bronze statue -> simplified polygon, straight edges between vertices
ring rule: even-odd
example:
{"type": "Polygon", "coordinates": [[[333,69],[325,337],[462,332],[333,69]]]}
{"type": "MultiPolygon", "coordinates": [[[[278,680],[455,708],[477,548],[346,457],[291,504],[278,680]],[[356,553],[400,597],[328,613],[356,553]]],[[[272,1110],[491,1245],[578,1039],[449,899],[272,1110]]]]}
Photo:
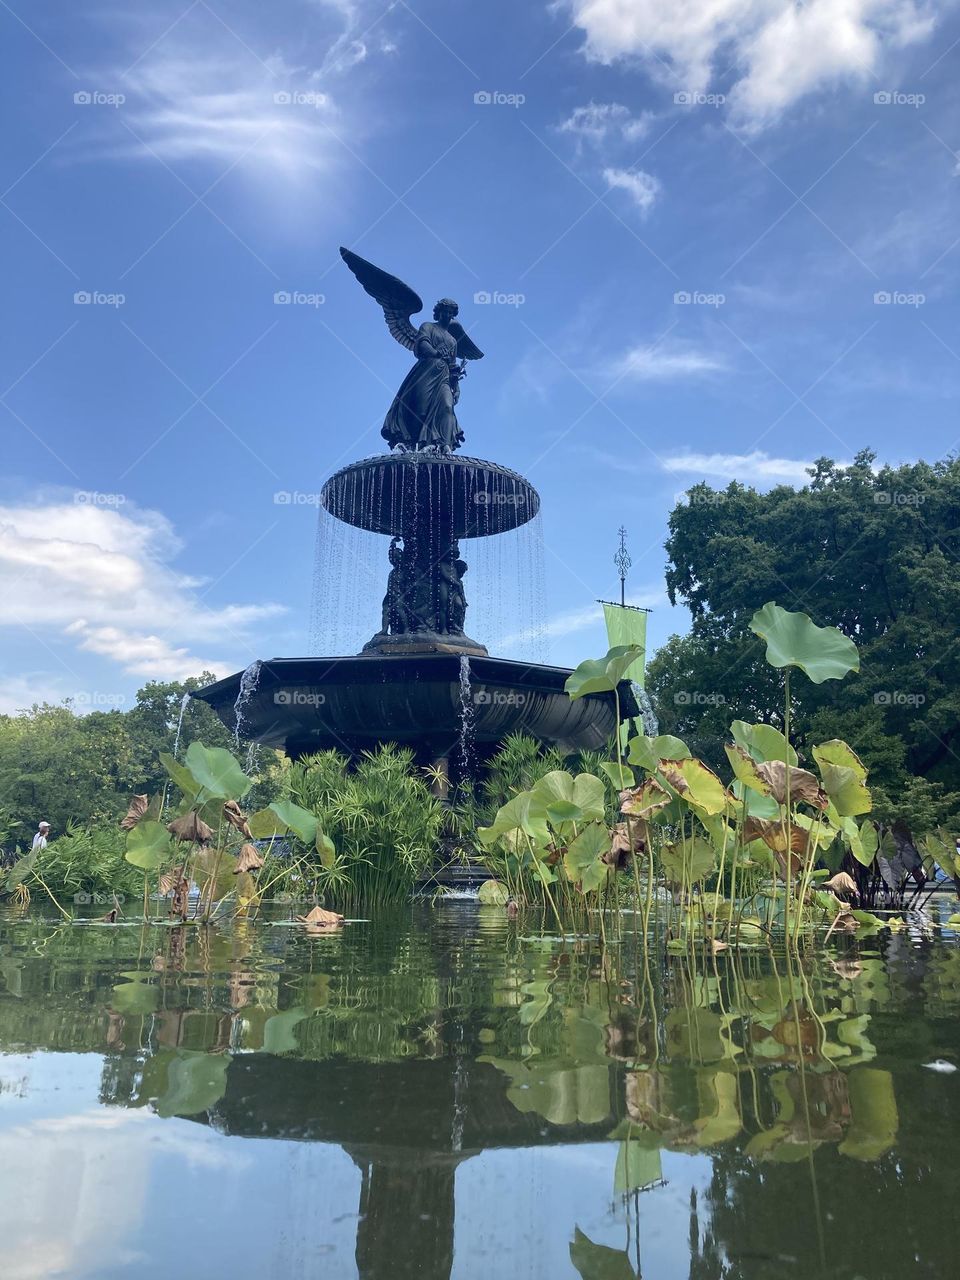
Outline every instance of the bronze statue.
{"type": "Polygon", "coordinates": [[[480,359],[483,355],[456,320],[459,310],[457,303],[449,299],[441,299],[434,308],[433,319],[415,328],[409,319],[423,309],[423,301],[409,286],[341,246],[341,256],[367,293],[379,303],[392,336],[416,355],[418,361],[404,380],[387,414],[381,433],[391,447],[399,451],[426,450],[444,454],[458,449],[464,438],[454,411],[459,398],[459,383],[466,373],[466,361],[480,359]]]}

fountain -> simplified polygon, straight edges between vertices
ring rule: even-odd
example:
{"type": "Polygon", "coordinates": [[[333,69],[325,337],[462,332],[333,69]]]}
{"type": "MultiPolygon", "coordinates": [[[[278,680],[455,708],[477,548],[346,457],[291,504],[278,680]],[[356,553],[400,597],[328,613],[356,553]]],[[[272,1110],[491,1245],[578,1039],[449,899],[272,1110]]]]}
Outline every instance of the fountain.
{"type": "MultiPolygon", "coordinates": [[[[390,333],[418,358],[388,411],[382,432],[392,452],[348,464],[327,480],[320,493],[324,510],[344,524],[388,537],[389,570],[380,627],[358,655],[265,660],[195,693],[214,708],[230,730],[295,757],[332,747],[353,755],[387,741],[413,746],[419,762],[447,766],[467,754],[479,763],[510,733],[520,731],[568,750],[601,748],[615,731],[613,695],[595,694],[571,702],[563,690],[569,669],[491,657],[483,644],[466,633],[465,560],[461,558],[461,543],[507,533],[533,521],[540,509],[540,495],[523,476],[496,463],[455,454],[464,438],[455,413],[467,361],[483,357],[456,319],[458,304],[443,298],[434,309],[434,320],[415,328],[409,319],[424,306],[410,287],[346,250],[340,254],[366,291],[381,305],[390,333]],[[466,687],[472,705],[462,706],[466,687]]],[[[624,712],[636,714],[628,682],[621,690],[624,712]]]]}

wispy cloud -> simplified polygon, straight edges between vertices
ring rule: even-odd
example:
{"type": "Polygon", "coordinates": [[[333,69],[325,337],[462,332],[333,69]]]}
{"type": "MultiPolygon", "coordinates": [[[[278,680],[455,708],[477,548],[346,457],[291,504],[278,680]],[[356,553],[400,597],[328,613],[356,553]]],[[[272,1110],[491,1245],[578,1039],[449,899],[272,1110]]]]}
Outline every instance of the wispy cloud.
{"type": "Polygon", "coordinates": [[[900,48],[929,38],[935,22],[934,6],[914,0],[811,0],[803,5],[790,0],[713,0],[711,4],[665,6],[661,0],[564,0],[576,24],[586,32],[586,55],[601,62],[638,61],[672,92],[704,93],[720,68],[733,67],[735,79],[728,95],[732,116],[747,129],[758,130],[776,121],[783,112],[805,96],[843,84],[865,84],[900,48]]]}
{"type": "Polygon", "coordinates": [[[127,674],[166,679],[184,678],[206,669],[225,675],[237,662],[225,659],[224,650],[244,653],[250,627],[285,611],[279,604],[206,606],[202,581],[174,569],[172,562],[180,546],[172,527],[163,515],[125,503],[107,505],[36,493],[19,505],[0,506],[0,596],[5,601],[0,626],[25,627],[40,635],[63,634],[79,647],[112,660],[127,674]]]}
{"type": "Polygon", "coordinates": [[[603,170],[603,178],[611,189],[619,189],[626,192],[635,206],[644,216],[651,210],[661,190],[661,183],[655,176],[642,170],[628,170],[608,167],[603,170]]]}
{"type": "Polygon", "coordinates": [[[592,102],[575,108],[571,115],[558,126],[559,132],[571,135],[580,147],[586,143],[598,148],[607,143],[634,142],[647,135],[654,117],[652,112],[643,112],[637,117],[625,106],[619,103],[598,103],[592,102]]]}
{"type": "Polygon", "coordinates": [[[619,381],[665,381],[706,375],[724,371],[727,367],[726,361],[720,354],[679,341],[673,342],[668,340],[658,343],[633,347],[606,364],[603,369],[604,375],[619,381]]]}
{"type": "Polygon", "coordinates": [[[812,460],[794,459],[772,456],[759,449],[746,454],[685,452],[661,457],[660,461],[664,470],[671,474],[738,480],[746,484],[781,482],[804,485],[810,480],[806,470],[814,465],[812,460]]]}

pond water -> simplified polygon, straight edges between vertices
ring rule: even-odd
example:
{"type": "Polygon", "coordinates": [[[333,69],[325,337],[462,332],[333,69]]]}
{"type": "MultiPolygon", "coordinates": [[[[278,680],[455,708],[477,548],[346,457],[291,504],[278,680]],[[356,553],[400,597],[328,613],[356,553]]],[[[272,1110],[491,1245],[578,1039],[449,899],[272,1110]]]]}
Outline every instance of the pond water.
{"type": "Polygon", "coordinates": [[[492,1277],[677,1280],[950,1277],[960,1275],[960,1071],[960,948],[916,933],[847,941],[799,963],[763,950],[725,953],[694,968],[682,954],[644,963],[632,939],[601,954],[595,942],[546,938],[494,908],[443,903],[313,937],[278,919],[201,928],[65,925],[36,915],[0,917],[0,1272],[6,1280],[52,1277],[293,1277],[488,1280],[492,1277]]]}

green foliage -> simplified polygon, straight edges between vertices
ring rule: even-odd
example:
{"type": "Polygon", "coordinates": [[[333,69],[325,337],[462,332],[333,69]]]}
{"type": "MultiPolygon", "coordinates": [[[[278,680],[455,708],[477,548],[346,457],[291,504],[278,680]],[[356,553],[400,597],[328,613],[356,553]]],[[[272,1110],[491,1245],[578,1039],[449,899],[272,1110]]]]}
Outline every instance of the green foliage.
{"type": "MultiPolygon", "coordinates": [[[[103,899],[110,905],[113,893],[137,903],[142,894],[142,873],[126,859],[124,833],[115,830],[99,829],[86,829],[70,826],[65,834],[54,840],[34,859],[32,873],[23,877],[25,885],[36,893],[42,877],[43,884],[65,905],[71,905],[75,896],[103,899]]],[[[8,890],[16,886],[7,879],[8,890]]]]}
{"type": "MultiPolygon", "coordinates": [[[[78,715],[71,701],[61,706],[42,705],[0,718],[0,796],[14,826],[14,838],[28,843],[40,819],[51,821],[54,836],[65,831],[69,823],[97,827],[112,825],[124,814],[130,793],[160,794],[169,776],[160,755],[170,763],[184,695],[210,683],[213,677],[207,674],[180,682],[150,682],[137,692],[135,705],[127,712],[116,710],[78,715]]],[[[235,750],[234,739],[209,706],[192,698],[184,707],[181,742],[201,741],[210,749],[235,750]]],[[[267,803],[280,793],[274,752],[263,752],[262,777],[246,801],[256,807],[267,803]]]]}
{"type": "MultiPolygon", "coordinates": [[[[387,745],[374,752],[365,753],[353,769],[344,755],[328,750],[296,762],[288,772],[289,800],[314,816],[334,849],[300,838],[305,862],[316,888],[331,903],[343,909],[366,908],[406,898],[436,856],[445,810],[414,766],[411,750],[387,745]]],[[[290,812],[277,805],[283,815],[290,812]]]]}
{"type": "Polygon", "coordinates": [[[871,780],[896,812],[900,795],[916,821],[932,822],[932,808],[942,804],[953,821],[960,815],[960,647],[954,643],[960,607],[960,459],[874,470],[874,455],[863,451],[848,468],[821,458],[813,468],[809,485],[799,491],[782,485],[763,495],[736,482],[719,492],[700,484],[670,516],[667,585],[671,603],[687,603],[693,617],[690,635],[671,639],[649,663],[648,682],[664,732],[678,734],[713,768],[720,768],[727,724],[735,717],[753,723],[781,705],[782,675],[765,661],[763,644],[748,627],[759,603],[779,596],[788,607],[800,602],[816,624],[837,628],[860,649],[860,674],[856,679],[815,684],[799,678],[792,682],[792,738],[804,758],[813,742],[836,738],[852,742],[870,771],[871,780]],[[922,799],[910,780],[917,777],[943,789],[922,799]]]}

